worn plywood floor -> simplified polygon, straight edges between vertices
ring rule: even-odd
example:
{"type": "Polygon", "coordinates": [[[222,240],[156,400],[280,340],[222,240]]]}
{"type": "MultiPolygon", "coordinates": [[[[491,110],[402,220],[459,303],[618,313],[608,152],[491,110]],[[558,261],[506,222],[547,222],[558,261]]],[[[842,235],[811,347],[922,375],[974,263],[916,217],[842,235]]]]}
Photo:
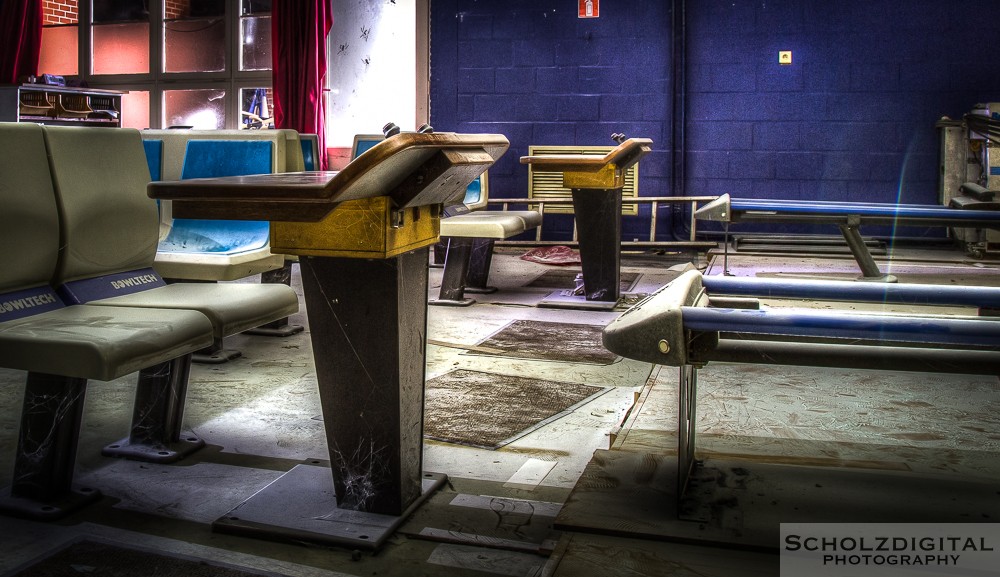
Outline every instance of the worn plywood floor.
{"type": "MultiPolygon", "coordinates": [[[[659,499],[669,508],[675,499],[677,433],[677,369],[658,366],[613,441],[611,452],[600,453],[575,489],[556,523],[562,529],[666,539],[718,540],[742,546],[775,545],[779,520],[843,521],[838,514],[864,520],[881,511],[883,520],[912,521],[922,515],[937,522],[993,522],[1000,517],[1000,499],[995,489],[1000,476],[1000,385],[996,376],[975,376],[723,363],[713,363],[698,371],[696,448],[707,481],[693,492],[712,487],[702,502],[743,501],[738,507],[712,512],[719,533],[711,534],[712,522],[677,527],[649,512],[659,499]],[[837,487],[847,493],[837,497],[818,489],[815,503],[799,502],[777,517],[771,512],[803,487],[837,487]],[[730,538],[724,529],[738,526],[744,537],[754,529],[767,529],[762,539],[730,538]],[[746,496],[770,493],[776,496],[759,511],[746,496]],[[754,526],[748,515],[770,517],[770,527],[754,526]],[[851,494],[851,479],[861,487],[851,494]],[[733,471],[750,471],[743,478],[733,471]]],[[[966,262],[965,256],[946,253],[904,257],[894,272],[905,269],[908,282],[957,284],[971,278],[981,285],[1000,286],[998,262],[966,262]]],[[[815,272],[850,271],[853,260],[729,254],[729,271],[735,275],[815,277],[815,272]]],[[[832,303],[767,301],[768,306],[831,307],[832,303]]],[[[905,308],[872,304],[869,308],[905,313],[905,308]]],[[[948,308],[943,314],[970,314],[969,310],[948,308]]],[[[722,274],[718,257],[707,269],[722,274]]]]}
{"type": "MultiPolygon", "coordinates": [[[[569,311],[533,307],[551,289],[525,287],[550,267],[520,260],[515,251],[498,254],[490,281],[502,290],[491,295],[474,295],[478,303],[467,309],[430,307],[428,323],[427,379],[460,370],[563,381],[608,390],[495,451],[429,440],[424,447],[425,469],[450,475],[450,484],[418,511],[380,553],[356,555],[345,549],[273,543],[211,532],[210,522],[302,461],[323,464],[327,458],[308,334],[276,340],[238,335],[227,342],[245,355],[228,365],[195,367],[184,421],[210,443],[208,448],[175,466],[146,465],[100,457],[99,447],[126,432],[135,382],[127,378],[89,386],[78,458],[78,478],[103,490],[105,500],[61,522],[45,524],[0,517],[0,576],[60,544],[88,536],[290,576],[373,575],[776,575],[776,556],[689,544],[679,545],[633,536],[576,531],[555,521],[597,452],[669,456],[676,443],[676,371],[620,358],[606,364],[475,354],[481,342],[517,320],[603,326],[621,312],[569,311]]],[[[1000,388],[995,379],[930,376],[914,373],[857,375],[835,370],[791,372],[786,368],[713,365],[703,370],[699,382],[699,452],[709,458],[911,474],[955,475],[977,479],[1000,479],[997,455],[1000,388]]],[[[850,259],[783,257],[730,256],[730,269],[755,274],[854,274],[850,259]]],[[[1000,261],[970,262],[945,250],[939,254],[895,255],[902,262],[948,265],[921,269],[924,280],[975,279],[977,283],[1000,283],[1000,261]]],[[[0,486],[9,481],[24,374],[0,369],[0,486]]],[[[623,261],[623,270],[638,274],[634,293],[651,293],[677,274],[648,257],[623,261]]],[[[436,297],[441,270],[432,270],[429,297],[436,297]]],[[[292,322],[308,324],[302,312],[292,322]]]]}

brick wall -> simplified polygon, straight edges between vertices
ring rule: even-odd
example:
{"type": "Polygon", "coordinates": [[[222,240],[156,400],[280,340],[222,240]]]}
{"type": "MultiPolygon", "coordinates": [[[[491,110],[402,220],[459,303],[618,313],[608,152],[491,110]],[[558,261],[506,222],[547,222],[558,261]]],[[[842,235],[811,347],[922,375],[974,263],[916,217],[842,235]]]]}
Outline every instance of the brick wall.
{"type": "MultiPolygon", "coordinates": [[[[937,203],[939,143],[934,123],[943,116],[958,118],[977,103],[1000,97],[1000,64],[969,39],[990,35],[995,2],[972,0],[942,3],[931,0],[770,1],[766,2],[703,0],[689,3],[688,54],[688,192],[714,194],[726,192],[741,196],[893,203],[937,203]],[[793,50],[793,65],[778,66],[778,50],[793,50]]],[[[944,235],[942,229],[897,231],[905,235],[944,235]]]]}
{"type": "MultiPolygon", "coordinates": [[[[669,3],[658,0],[606,3],[598,19],[578,19],[574,1],[566,0],[511,0],[503,2],[478,2],[474,0],[436,0],[431,3],[431,124],[438,130],[503,133],[511,142],[511,148],[490,171],[491,198],[527,196],[527,168],[518,161],[531,145],[615,145],[609,135],[617,132],[654,139],[655,151],[643,159],[640,169],[640,195],[665,194],[669,176],[669,102],[670,24],[669,3]]],[[[546,229],[571,234],[571,222],[558,219],[553,224],[546,220],[546,229]]],[[[643,237],[648,228],[637,234],[629,230],[633,223],[626,222],[626,235],[643,237]]]]}
{"type": "Polygon", "coordinates": [[[164,0],[164,17],[167,19],[174,19],[183,17],[190,14],[190,0],[164,0]]]}
{"type": "MultiPolygon", "coordinates": [[[[69,24],[78,24],[78,5],[77,0],[43,0],[44,25],[69,24]]],[[[185,16],[190,13],[190,0],[164,0],[164,17],[170,19],[185,16]]]]}
{"type": "MultiPolygon", "coordinates": [[[[836,0],[697,0],[605,2],[598,20],[578,20],[570,0],[479,2],[472,0],[436,0],[432,3],[431,118],[436,129],[495,131],[506,134],[513,144],[501,164],[493,195],[522,196],[526,188],[526,171],[515,163],[529,144],[607,144],[611,131],[654,138],[654,157],[641,163],[640,195],[681,193],[670,189],[671,13],[672,6],[686,5],[686,106],[683,192],[693,195],[729,193],[745,197],[920,203],[937,203],[938,135],[933,123],[943,116],[959,117],[978,102],[1000,101],[1000,64],[980,40],[994,35],[996,4],[993,0],[836,0]],[[791,66],[778,65],[779,50],[793,51],[791,66]]],[[[782,231],[815,230],[777,227],[782,231]]]]}
{"type": "Polygon", "coordinates": [[[44,0],[43,4],[44,20],[43,25],[74,24],[78,24],[78,5],[77,0],[44,0]]]}

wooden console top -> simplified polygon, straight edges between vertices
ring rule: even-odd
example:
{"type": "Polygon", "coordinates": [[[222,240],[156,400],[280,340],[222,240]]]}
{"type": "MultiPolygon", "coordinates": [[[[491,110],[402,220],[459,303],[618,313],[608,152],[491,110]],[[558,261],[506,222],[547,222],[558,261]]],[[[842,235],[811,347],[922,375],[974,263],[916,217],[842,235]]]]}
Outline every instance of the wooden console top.
{"type": "Polygon", "coordinates": [[[174,217],[243,220],[276,220],[302,222],[318,222],[343,201],[389,196],[397,209],[445,203],[463,195],[468,185],[506,152],[510,142],[503,135],[440,133],[401,133],[386,139],[350,163],[342,171],[284,173],[154,182],[149,184],[147,191],[150,198],[172,200],[174,217]]]}

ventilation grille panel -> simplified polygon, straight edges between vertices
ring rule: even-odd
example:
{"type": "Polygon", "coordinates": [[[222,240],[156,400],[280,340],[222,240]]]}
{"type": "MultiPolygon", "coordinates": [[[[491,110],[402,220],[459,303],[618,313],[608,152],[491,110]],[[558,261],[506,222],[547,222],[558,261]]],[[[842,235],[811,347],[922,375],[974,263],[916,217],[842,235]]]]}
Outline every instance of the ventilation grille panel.
{"type": "MultiPolygon", "coordinates": [[[[543,200],[572,200],[571,190],[562,186],[562,173],[535,169],[533,164],[528,164],[529,185],[528,192],[528,198],[543,200]]],[[[528,155],[565,154],[583,154],[604,155],[614,148],[609,146],[529,146],[528,155]]],[[[638,162],[626,171],[625,178],[625,183],[622,193],[623,198],[636,198],[638,194],[638,162]]],[[[562,204],[560,205],[546,205],[545,213],[554,213],[573,214],[572,204],[562,204]]],[[[637,204],[623,204],[622,215],[636,215],[638,209],[637,204]]]]}

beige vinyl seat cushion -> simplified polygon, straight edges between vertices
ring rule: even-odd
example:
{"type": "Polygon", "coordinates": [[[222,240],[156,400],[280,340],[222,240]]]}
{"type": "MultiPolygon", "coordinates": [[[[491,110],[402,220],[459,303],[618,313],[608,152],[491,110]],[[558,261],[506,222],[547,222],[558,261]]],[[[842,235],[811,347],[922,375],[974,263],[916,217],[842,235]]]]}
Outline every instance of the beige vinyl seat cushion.
{"type": "Polygon", "coordinates": [[[74,305],[33,316],[0,323],[0,366],[25,371],[108,381],[204,348],[212,344],[212,325],[208,318],[195,311],[191,311],[74,305]]]}
{"type": "Polygon", "coordinates": [[[293,289],[283,284],[216,283],[177,283],[136,293],[92,301],[89,303],[98,306],[133,307],[148,307],[164,309],[189,309],[199,311],[211,320],[217,337],[229,336],[296,313],[299,307],[298,298],[293,289]]]}
{"type": "Polygon", "coordinates": [[[505,239],[522,233],[541,224],[541,215],[535,211],[510,211],[496,212],[485,211],[462,214],[442,219],[440,233],[441,237],[459,237],[505,239]]]}

